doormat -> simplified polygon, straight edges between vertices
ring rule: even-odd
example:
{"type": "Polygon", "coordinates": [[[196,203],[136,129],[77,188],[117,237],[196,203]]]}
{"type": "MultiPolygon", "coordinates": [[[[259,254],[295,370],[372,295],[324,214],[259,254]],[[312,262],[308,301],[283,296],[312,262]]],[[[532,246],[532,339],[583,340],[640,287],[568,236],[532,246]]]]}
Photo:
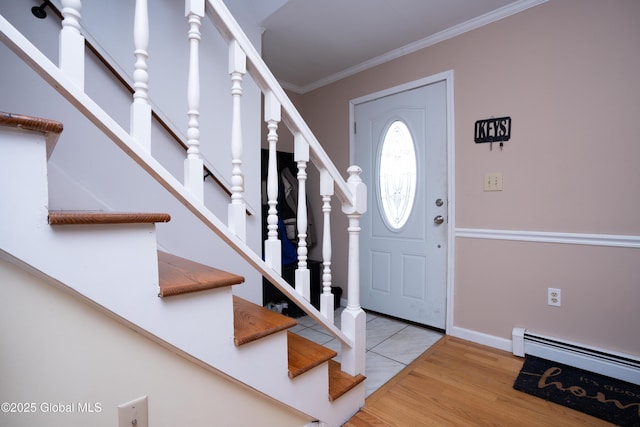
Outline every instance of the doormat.
{"type": "Polygon", "coordinates": [[[523,367],[514,384],[515,389],[602,419],[621,426],[640,427],[640,386],[566,365],[532,356],[526,355],[523,367]]]}

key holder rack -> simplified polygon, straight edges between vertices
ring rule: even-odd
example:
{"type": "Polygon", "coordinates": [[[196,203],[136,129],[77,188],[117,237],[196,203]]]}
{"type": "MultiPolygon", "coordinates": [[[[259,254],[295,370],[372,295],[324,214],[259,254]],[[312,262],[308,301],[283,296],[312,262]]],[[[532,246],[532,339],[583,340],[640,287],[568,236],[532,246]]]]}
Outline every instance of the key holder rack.
{"type": "Polygon", "coordinates": [[[491,150],[494,142],[499,142],[501,151],[505,141],[509,141],[511,137],[511,128],[512,124],[511,117],[502,117],[498,118],[493,118],[475,121],[474,130],[474,139],[475,143],[490,143],[490,148],[491,150]]]}

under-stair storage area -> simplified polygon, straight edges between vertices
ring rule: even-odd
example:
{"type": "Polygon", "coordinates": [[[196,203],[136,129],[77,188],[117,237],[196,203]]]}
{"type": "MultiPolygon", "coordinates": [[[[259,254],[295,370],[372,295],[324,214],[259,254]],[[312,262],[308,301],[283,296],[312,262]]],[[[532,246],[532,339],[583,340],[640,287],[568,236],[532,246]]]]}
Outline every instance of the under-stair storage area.
{"type": "MultiPolygon", "coordinates": [[[[283,279],[295,289],[295,272],[298,267],[297,242],[298,231],[296,222],[297,196],[298,189],[295,177],[298,172],[293,153],[277,151],[277,170],[280,177],[278,191],[278,201],[277,208],[280,213],[279,234],[282,246],[281,269],[283,279]]],[[[263,305],[291,317],[297,318],[307,314],[267,280],[263,278],[263,305]]],[[[320,310],[320,296],[323,290],[322,285],[323,264],[320,260],[306,259],[307,266],[310,271],[310,302],[316,309],[320,310]]],[[[267,232],[268,198],[266,192],[269,152],[262,148],[261,153],[261,171],[263,192],[262,203],[263,240],[267,239],[267,232]]],[[[313,217],[309,214],[307,226],[307,247],[311,248],[317,244],[317,224],[313,217]]],[[[341,307],[342,288],[338,286],[332,286],[331,291],[334,297],[334,308],[341,307]]]]}

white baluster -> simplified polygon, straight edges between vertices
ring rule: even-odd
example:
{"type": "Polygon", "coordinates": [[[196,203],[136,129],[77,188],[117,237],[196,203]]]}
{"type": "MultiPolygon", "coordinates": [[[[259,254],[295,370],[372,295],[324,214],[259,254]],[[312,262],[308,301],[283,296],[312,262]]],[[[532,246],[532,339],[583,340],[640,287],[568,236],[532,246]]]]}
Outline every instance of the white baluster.
{"type": "Polygon", "coordinates": [[[199,48],[201,37],[200,29],[201,25],[201,19],[204,15],[204,0],[186,0],[185,5],[185,15],[188,19],[189,26],[188,37],[190,47],[187,89],[188,120],[187,139],[187,157],[184,162],[184,186],[200,201],[204,201],[204,183],[203,174],[204,166],[200,151],[200,133],[199,126],[200,90],[199,48]]]}
{"type": "Polygon", "coordinates": [[[149,79],[147,61],[148,57],[149,31],[149,26],[147,4],[147,0],[136,0],[134,20],[134,55],[136,59],[134,66],[133,79],[134,81],[133,86],[134,90],[133,101],[130,111],[130,134],[141,146],[150,151],[151,147],[151,108],[148,102],[148,83],[149,79]]]}
{"type": "Polygon", "coordinates": [[[295,290],[308,301],[311,299],[310,286],[310,272],[307,265],[307,257],[308,253],[307,242],[307,231],[308,225],[306,187],[307,174],[306,170],[309,159],[309,146],[301,133],[296,132],[294,136],[294,159],[297,163],[298,169],[297,180],[298,178],[297,213],[296,225],[298,230],[298,246],[297,250],[298,260],[298,267],[295,273],[295,290]]]}
{"type": "Polygon", "coordinates": [[[276,148],[278,139],[277,130],[278,124],[281,119],[281,106],[271,91],[267,91],[264,98],[265,108],[264,118],[267,123],[268,131],[267,139],[268,143],[268,162],[267,185],[268,208],[267,225],[268,232],[264,250],[265,262],[280,274],[281,272],[281,243],[278,237],[278,214],[277,209],[278,187],[277,156],[277,152],[276,148]]]}
{"type": "Polygon", "coordinates": [[[242,50],[236,41],[232,41],[229,46],[229,72],[231,76],[232,84],[231,92],[233,105],[232,116],[231,150],[232,154],[231,202],[228,208],[228,226],[235,234],[243,240],[246,240],[246,207],[243,196],[244,186],[244,177],[241,169],[243,148],[242,133],[241,112],[242,82],[243,76],[246,72],[246,55],[242,50]]]}
{"type": "Polygon", "coordinates": [[[59,66],[62,72],[66,75],[80,88],[84,90],[84,51],[85,39],[81,32],[81,0],[61,0],[62,8],[61,12],[63,16],[62,27],[59,38],[59,66]]]}
{"type": "Polygon", "coordinates": [[[359,253],[360,217],[366,210],[366,187],[360,178],[361,168],[352,165],[348,170],[349,176],[347,183],[352,193],[352,204],[344,205],[342,209],[349,219],[349,225],[348,229],[349,237],[348,272],[348,304],[341,317],[342,329],[345,335],[351,339],[354,345],[350,348],[343,344],[341,360],[343,370],[351,375],[364,374],[365,369],[366,335],[366,315],[360,305],[359,298],[360,290],[359,253]]]}
{"type": "Polygon", "coordinates": [[[320,311],[330,323],[334,323],[334,298],[331,292],[332,279],[331,264],[332,251],[330,218],[331,210],[331,198],[334,193],[334,182],[329,173],[326,169],[321,169],[320,174],[320,193],[322,197],[323,224],[322,243],[323,269],[322,278],[323,290],[320,299],[320,311]]]}

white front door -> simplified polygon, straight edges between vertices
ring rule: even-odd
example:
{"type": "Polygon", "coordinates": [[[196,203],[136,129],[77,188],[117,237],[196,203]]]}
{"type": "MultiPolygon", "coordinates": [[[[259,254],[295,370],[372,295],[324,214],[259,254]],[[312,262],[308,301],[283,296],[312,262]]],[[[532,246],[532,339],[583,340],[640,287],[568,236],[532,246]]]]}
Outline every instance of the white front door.
{"type": "Polygon", "coordinates": [[[445,329],[447,245],[447,134],[446,81],[441,81],[355,105],[354,147],[355,163],[363,168],[362,177],[369,191],[368,210],[361,220],[361,302],[363,308],[437,328],[445,329]]]}

